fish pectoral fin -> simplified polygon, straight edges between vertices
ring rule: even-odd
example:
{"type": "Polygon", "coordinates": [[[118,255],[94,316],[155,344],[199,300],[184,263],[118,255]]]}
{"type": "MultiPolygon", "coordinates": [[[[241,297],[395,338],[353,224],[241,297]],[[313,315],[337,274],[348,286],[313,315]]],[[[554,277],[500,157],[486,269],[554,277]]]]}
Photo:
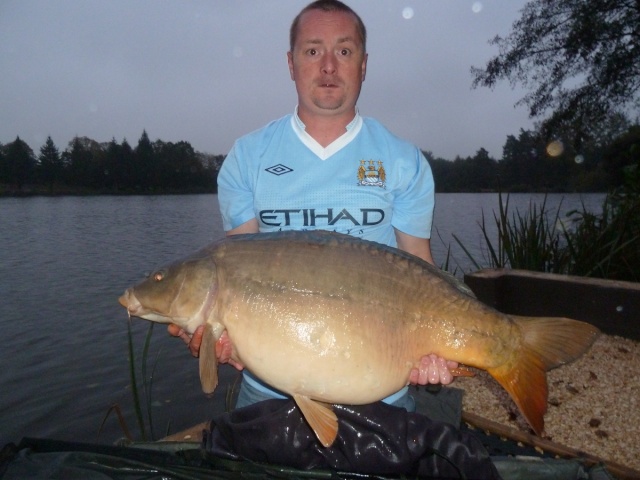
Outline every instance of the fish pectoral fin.
{"type": "Polygon", "coordinates": [[[329,405],[313,400],[304,395],[294,394],[293,397],[301,412],[323,446],[327,447],[331,446],[337,437],[338,427],[338,420],[336,415],[329,405]]]}
{"type": "Polygon", "coordinates": [[[218,383],[218,365],[215,348],[216,339],[213,328],[210,324],[205,324],[202,340],[199,352],[199,370],[201,383],[203,391],[208,394],[213,393],[218,383]]]}

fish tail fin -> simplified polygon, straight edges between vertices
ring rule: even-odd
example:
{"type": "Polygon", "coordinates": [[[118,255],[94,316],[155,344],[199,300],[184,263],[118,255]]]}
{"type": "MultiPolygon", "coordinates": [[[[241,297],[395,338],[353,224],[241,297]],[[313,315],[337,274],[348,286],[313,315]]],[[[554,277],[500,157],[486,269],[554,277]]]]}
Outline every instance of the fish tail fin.
{"type": "Polygon", "coordinates": [[[199,371],[202,388],[205,394],[213,393],[218,383],[218,365],[215,348],[216,339],[213,328],[210,324],[205,324],[199,356],[199,371]]]}
{"type": "Polygon", "coordinates": [[[600,334],[598,328],[588,323],[567,318],[541,317],[522,317],[512,316],[511,318],[522,328],[524,343],[536,351],[541,357],[547,371],[575,360],[587,351],[600,334]]]}
{"type": "Polygon", "coordinates": [[[540,356],[531,348],[523,347],[516,359],[498,367],[487,370],[502,386],[509,394],[529,424],[537,435],[541,435],[544,430],[544,416],[546,412],[548,391],[545,366],[540,356]]]}
{"type": "Polygon", "coordinates": [[[551,369],[574,360],[586,352],[600,333],[597,328],[587,323],[565,318],[547,318],[511,317],[522,331],[523,343],[517,354],[508,362],[498,367],[487,370],[508,392],[536,434],[541,435],[544,430],[544,417],[547,407],[548,390],[546,372],[551,369]]]}

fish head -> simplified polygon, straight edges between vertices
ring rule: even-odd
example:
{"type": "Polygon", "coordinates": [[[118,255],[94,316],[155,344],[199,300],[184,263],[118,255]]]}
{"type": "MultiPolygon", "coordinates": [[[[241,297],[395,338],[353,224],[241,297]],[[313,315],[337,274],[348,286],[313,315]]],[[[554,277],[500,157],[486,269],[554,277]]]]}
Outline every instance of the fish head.
{"type": "Polygon", "coordinates": [[[127,309],[129,315],[160,323],[173,323],[191,333],[200,325],[205,323],[213,308],[217,289],[217,276],[215,263],[211,257],[202,251],[193,255],[159,268],[148,275],[146,279],[134,286],[127,289],[119,299],[119,303],[127,309]]]}

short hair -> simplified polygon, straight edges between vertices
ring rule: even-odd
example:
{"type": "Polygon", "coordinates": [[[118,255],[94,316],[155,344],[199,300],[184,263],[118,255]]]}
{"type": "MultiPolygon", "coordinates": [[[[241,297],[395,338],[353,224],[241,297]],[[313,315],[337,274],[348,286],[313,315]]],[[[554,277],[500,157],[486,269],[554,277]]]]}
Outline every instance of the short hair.
{"type": "Polygon", "coordinates": [[[290,32],[290,51],[293,51],[297,36],[300,20],[303,14],[310,11],[317,10],[328,12],[345,12],[352,15],[356,21],[356,28],[363,46],[363,51],[366,52],[366,28],[360,16],[351,8],[339,0],[317,0],[304,7],[294,19],[291,25],[290,32]]]}

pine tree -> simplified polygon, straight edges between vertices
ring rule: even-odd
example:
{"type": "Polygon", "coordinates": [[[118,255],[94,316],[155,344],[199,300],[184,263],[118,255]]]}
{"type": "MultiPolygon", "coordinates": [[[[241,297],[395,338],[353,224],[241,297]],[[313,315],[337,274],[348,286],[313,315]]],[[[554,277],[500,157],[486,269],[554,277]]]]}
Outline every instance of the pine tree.
{"type": "Polygon", "coordinates": [[[39,161],[39,166],[42,180],[48,187],[50,193],[53,193],[54,185],[61,183],[63,179],[64,169],[62,158],[59,151],[50,136],[49,136],[40,150],[39,161]]]}

